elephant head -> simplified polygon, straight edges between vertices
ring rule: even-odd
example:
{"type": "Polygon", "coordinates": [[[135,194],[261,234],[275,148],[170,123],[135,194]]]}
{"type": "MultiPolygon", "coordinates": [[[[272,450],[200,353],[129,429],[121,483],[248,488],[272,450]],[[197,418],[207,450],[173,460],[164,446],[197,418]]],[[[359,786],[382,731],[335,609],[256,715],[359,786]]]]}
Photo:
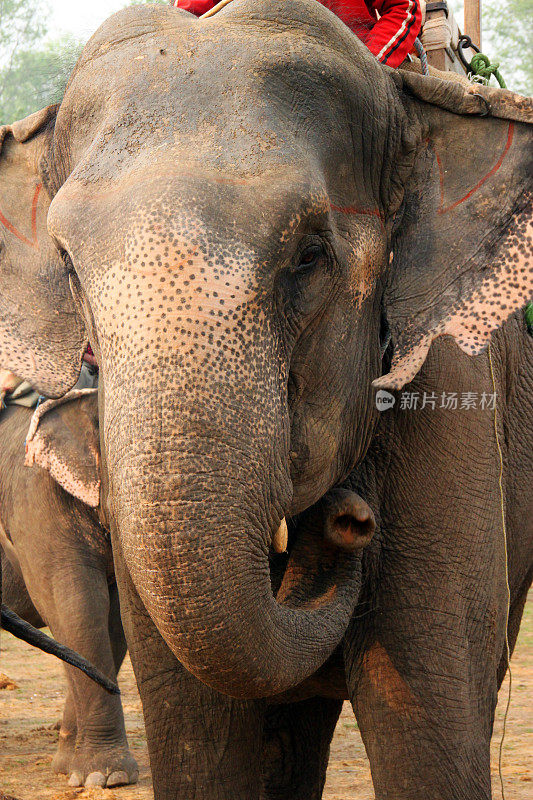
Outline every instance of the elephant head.
{"type": "Polygon", "coordinates": [[[0,364],[29,378],[46,393],[62,394],[76,379],[87,335],[100,364],[103,396],[100,420],[110,512],[127,568],[145,606],[173,652],[198,678],[229,694],[250,698],[279,692],[311,674],[330,654],[343,634],[357,597],[359,555],[337,551],[328,540],[299,541],[292,551],[277,601],[271,593],[269,547],[285,517],[305,510],[345,476],[365,453],[375,420],[372,384],[399,388],[417,373],[434,337],[449,334],[469,353],[480,352],[496,327],[528,298],[530,283],[525,246],[531,223],[528,188],[531,105],[509,92],[473,88],[383,68],[332,13],[312,0],[285,3],[236,0],[207,21],[161,6],[130,8],[110,18],[86,45],[59,107],[5,129],[0,171],[0,207],[4,222],[0,270],[0,364]],[[393,330],[395,353],[390,371],[382,376],[380,331],[385,317],[393,330]]]}

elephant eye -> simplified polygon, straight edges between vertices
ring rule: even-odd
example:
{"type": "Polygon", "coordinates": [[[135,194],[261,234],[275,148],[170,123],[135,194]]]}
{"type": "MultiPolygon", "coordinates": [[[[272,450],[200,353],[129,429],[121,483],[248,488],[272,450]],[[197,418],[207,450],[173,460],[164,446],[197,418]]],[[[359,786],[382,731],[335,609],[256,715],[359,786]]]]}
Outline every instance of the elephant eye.
{"type": "Polygon", "coordinates": [[[309,270],[316,266],[321,261],[327,257],[326,250],[322,244],[317,243],[308,246],[301,250],[298,256],[296,267],[299,270],[309,270]]]}

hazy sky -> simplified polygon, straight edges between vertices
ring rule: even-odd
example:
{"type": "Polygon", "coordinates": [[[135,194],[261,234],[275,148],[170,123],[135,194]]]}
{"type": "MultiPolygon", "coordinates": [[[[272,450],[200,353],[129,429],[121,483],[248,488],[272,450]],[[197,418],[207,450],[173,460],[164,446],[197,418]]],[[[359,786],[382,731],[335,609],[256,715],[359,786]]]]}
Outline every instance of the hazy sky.
{"type": "Polygon", "coordinates": [[[59,32],[71,32],[78,36],[85,38],[92,34],[107,17],[127,4],[127,0],[48,0],[48,4],[52,9],[52,15],[50,28],[53,35],[59,32]]]}
{"type": "MultiPolygon", "coordinates": [[[[54,38],[58,33],[70,32],[82,39],[86,40],[108,16],[128,4],[128,0],[48,0],[48,4],[52,9],[52,17],[50,21],[50,35],[54,38]]],[[[457,20],[462,28],[463,20],[463,0],[447,0],[453,9],[457,20]]]]}
{"type": "MultiPolygon", "coordinates": [[[[50,27],[53,36],[59,31],[70,32],[82,38],[88,38],[107,17],[127,4],[127,0],[47,0],[53,10],[53,14],[50,27]]],[[[450,0],[460,25],[462,27],[462,12],[463,0],[450,0]]]]}

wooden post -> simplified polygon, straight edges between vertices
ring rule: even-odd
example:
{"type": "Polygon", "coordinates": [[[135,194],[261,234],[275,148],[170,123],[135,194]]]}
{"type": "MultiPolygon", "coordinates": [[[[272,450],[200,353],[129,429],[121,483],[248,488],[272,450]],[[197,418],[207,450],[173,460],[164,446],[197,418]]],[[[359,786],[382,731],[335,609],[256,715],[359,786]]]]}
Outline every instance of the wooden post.
{"type": "Polygon", "coordinates": [[[464,0],[464,33],[470,36],[473,43],[481,49],[481,0],[464,0]]]}

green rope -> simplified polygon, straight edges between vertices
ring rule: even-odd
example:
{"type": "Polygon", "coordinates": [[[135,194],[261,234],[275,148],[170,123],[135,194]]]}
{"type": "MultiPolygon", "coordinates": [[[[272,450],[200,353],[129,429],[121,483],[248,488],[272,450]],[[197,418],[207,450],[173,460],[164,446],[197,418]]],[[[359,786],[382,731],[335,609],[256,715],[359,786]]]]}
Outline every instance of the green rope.
{"type": "Polygon", "coordinates": [[[525,309],[525,320],[528,331],[533,336],[533,302],[530,302],[525,309]]]}
{"type": "Polygon", "coordinates": [[[479,53],[475,53],[473,56],[469,67],[471,72],[474,76],[478,76],[482,79],[483,83],[488,84],[492,75],[496,78],[501,88],[506,88],[505,82],[499,71],[499,63],[491,64],[490,59],[485,54],[479,53]]]}

